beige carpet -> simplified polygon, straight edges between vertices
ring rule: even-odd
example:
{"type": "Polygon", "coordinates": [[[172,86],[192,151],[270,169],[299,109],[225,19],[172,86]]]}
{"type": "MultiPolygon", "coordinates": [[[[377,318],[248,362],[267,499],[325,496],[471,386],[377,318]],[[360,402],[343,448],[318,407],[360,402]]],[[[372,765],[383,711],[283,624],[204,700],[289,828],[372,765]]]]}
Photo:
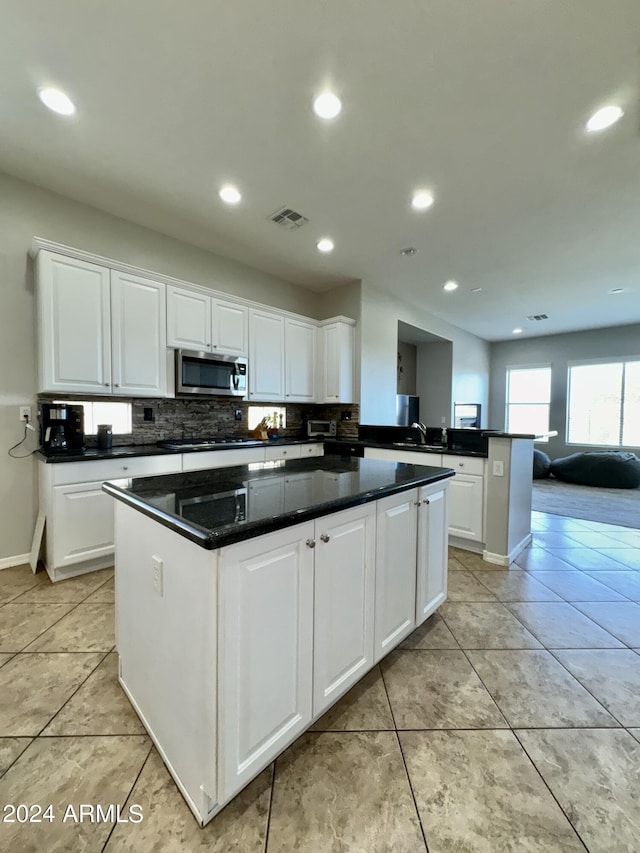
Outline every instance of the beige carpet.
{"type": "Polygon", "coordinates": [[[589,520],[635,528],[640,528],[640,488],[632,489],[618,489],[598,488],[564,483],[553,478],[533,481],[532,509],[564,516],[589,520]]]}

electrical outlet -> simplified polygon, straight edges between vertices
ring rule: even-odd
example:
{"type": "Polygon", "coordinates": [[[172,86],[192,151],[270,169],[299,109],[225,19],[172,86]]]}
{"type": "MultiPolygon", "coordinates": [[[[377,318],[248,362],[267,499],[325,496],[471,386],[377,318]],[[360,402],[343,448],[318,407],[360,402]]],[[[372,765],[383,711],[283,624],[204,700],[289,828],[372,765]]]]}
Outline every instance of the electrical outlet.
{"type": "Polygon", "coordinates": [[[504,477],[504,462],[500,460],[493,460],[493,475],[499,477],[504,477]]]}
{"type": "Polygon", "coordinates": [[[236,409],[234,415],[235,421],[242,421],[242,410],[240,409],[236,409]]]}
{"type": "Polygon", "coordinates": [[[163,560],[156,556],[152,556],[152,568],[153,588],[161,597],[163,594],[163,560]]]}
{"type": "Polygon", "coordinates": [[[25,422],[31,423],[31,406],[19,406],[19,422],[25,422]]]}

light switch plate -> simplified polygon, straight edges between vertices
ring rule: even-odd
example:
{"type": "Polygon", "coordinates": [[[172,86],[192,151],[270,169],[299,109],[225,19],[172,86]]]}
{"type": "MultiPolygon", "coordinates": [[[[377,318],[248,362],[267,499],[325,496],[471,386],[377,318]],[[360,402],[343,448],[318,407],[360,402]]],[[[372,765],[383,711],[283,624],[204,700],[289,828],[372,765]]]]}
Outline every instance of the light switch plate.
{"type": "Polygon", "coordinates": [[[504,477],[504,462],[500,460],[493,460],[493,475],[499,477],[504,477]]]}

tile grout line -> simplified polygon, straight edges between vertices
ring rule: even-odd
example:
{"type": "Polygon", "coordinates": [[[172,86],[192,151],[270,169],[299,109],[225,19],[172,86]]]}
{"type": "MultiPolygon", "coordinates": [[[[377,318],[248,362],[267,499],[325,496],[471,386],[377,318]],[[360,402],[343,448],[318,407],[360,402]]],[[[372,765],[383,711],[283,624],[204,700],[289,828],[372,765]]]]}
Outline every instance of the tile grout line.
{"type": "MultiPolygon", "coordinates": [[[[49,726],[62,710],[77,693],[86,682],[93,675],[106,659],[111,652],[109,651],[103,653],[103,657],[98,661],[96,665],[87,675],[63,703],[37,734],[36,737],[40,737],[45,729],[49,726]]],[[[87,652],[62,652],[46,653],[46,652],[42,654],[100,654],[100,652],[95,653],[87,652]]],[[[88,736],[95,736],[93,735],[85,735],[88,736]]]]}
{"type": "Polygon", "coordinates": [[[383,669],[378,661],[380,675],[391,714],[395,734],[409,787],[414,805],[416,815],[423,839],[425,847],[426,853],[430,853],[425,831],[417,804],[415,792],[413,786],[406,762],[400,739],[396,720],[385,679],[383,669]]]}
{"type": "Polygon", "coordinates": [[[573,830],[579,842],[584,848],[586,853],[590,853],[589,849],[574,824],[547,782],[537,766],[527,751],[524,745],[518,735],[517,730],[512,730],[513,734],[527,758],[558,807],[573,830]]]}
{"type": "MultiPolygon", "coordinates": [[[[132,795],[134,789],[142,773],[150,758],[154,745],[151,740],[147,755],[143,761],[139,770],[123,803],[123,809],[127,804],[132,795]]],[[[114,824],[109,832],[101,849],[101,853],[104,853],[118,823],[114,824]]],[[[147,733],[145,733],[144,737],[149,737],[147,733]]]]}
{"type": "Polygon", "coordinates": [[[272,766],[271,787],[269,801],[269,805],[267,817],[267,822],[264,842],[263,853],[268,853],[269,836],[270,832],[273,801],[276,777],[276,766],[278,759],[277,755],[273,762],[272,766]]]}

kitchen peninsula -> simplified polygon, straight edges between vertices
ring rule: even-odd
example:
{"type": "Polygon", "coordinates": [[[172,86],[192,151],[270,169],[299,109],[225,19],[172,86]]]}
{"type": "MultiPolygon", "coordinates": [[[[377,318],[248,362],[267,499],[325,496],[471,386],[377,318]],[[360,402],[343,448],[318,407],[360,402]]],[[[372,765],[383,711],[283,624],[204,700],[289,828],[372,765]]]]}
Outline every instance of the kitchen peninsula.
{"type": "Polygon", "coordinates": [[[237,793],[445,600],[447,579],[447,490],[453,469],[366,459],[333,456],[271,462],[106,483],[102,489],[116,499],[116,631],[121,683],[198,821],[204,825],[237,793]]]}

